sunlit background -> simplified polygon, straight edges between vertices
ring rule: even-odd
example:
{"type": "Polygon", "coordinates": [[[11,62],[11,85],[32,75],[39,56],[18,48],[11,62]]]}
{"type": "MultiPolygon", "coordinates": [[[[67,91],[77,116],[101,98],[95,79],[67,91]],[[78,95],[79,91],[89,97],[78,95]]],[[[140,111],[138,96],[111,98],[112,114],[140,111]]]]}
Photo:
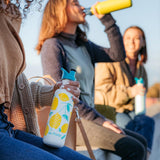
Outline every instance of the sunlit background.
{"type": "MultiPolygon", "coordinates": [[[[132,0],[133,6],[130,8],[114,12],[112,14],[116,21],[120,29],[122,34],[126,28],[132,25],[137,25],[141,27],[145,31],[147,43],[148,53],[148,61],[145,66],[148,74],[149,86],[150,86],[157,82],[160,82],[160,0],[132,0]]],[[[32,8],[32,10],[24,21],[21,28],[20,34],[25,48],[26,54],[26,58],[27,66],[25,70],[27,77],[42,75],[42,68],[41,63],[40,56],[38,56],[35,50],[35,47],[37,43],[40,25],[41,25],[42,12],[38,12],[36,8],[32,8]]],[[[104,26],[100,22],[95,16],[87,16],[86,19],[89,25],[89,31],[87,35],[89,39],[98,44],[104,46],[109,47],[108,39],[104,31],[104,26]]],[[[80,0],[79,3],[85,7],[89,7],[95,3],[96,3],[96,0],[80,0]]],[[[42,7],[44,7],[47,1],[45,1],[42,7]]]]}

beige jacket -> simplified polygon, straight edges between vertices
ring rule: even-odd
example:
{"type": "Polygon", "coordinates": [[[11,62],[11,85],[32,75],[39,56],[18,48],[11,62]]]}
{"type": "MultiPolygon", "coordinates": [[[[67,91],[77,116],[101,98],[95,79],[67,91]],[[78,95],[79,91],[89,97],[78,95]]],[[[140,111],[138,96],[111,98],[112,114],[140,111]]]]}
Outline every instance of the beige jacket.
{"type": "MultiPolygon", "coordinates": [[[[134,100],[131,94],[131,87],[134,83],[134,80],[131,74],[127,64],[129,62],[126,58],[126,61],[110,63],[98,63],[95,70],[95,104],[104,104],[109,105],[115,108],[117,112],[124,112],[124,110],[127,110],[132,111],[134,108],[134,100]]],[[[136,77],[142,77],[144,80],[144,85],[147,89],[148,88],[148,84],[147,75],[144,66],[137,63],[137,68],[136,77]]]]}
{"type": "Polygon", "coordinates": [[[13,95],[12,102],[9,110],[6,109],[6,112],[8,116],[10,121],[15,123],[14,124],[16,129],[24,130],[35,135],[40,136],[40,134],[37,117],[36,110],[35,108],[40,108],[44,106],[51,106],[53,95],[53,86],[41,85],[43,84],[39,83],[32,82],[30,85],[24,74],[20,74],[17,79],[16,82],[13,95]]]}
{"type": "Polygon", "coordinates": [[[9,107],[9,106],[11,102],[13,92],[15,81],[18,75],[24,70],[25,66],[25,57],[24,52],[23,45],[20,39],[19,34],[19,30],[21,23],[21,21],[22,20],[13,18],[13,15],[7,15],[1,12],[0,13],[0,60],[0,104],[5,103],[5,106],[9,107]]]}

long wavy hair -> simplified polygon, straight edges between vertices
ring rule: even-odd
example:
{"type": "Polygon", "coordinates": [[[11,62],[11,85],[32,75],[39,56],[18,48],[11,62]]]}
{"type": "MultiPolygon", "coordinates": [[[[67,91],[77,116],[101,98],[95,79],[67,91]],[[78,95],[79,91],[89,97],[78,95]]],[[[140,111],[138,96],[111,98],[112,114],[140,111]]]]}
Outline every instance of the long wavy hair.
{"type": "Polygon", "coordinates": [[[142,37],[144,41],[144,45],[140,50],[138,56],[139,57],[140,55],[140,59],[137,60],[141,63],[139,64],[146,63],[148,56],[147,55],[147,51],[146,40],[144,31],[142,30],[143,29],[137,26],[131,26],[127,28],[124,33],[125,35],[126,31],[128,31],[130,29],[136,29],[140,31],[142,35],[142,37]]]}
{"type": "Polygon", "coordinates": [[[34,3],[38,3],[39,5],[38,11],[39,10],[40,10],[42,6],[42,0],[25,0],[21,3],[23,3],[23,6],[20,5],[21,1],[22,0],[0,0],[0,13],[4,13],[8,15],[8,14],[12,14],[16,15],[16,18],[20,18],[28,16],[27,15],[28,12],[29,14],[29,9],[32,4],[34,3]],[[4,6],[5,3],[5,8],[4,6]]]}
{"type": "MultiPolygon", "coordinates": [[[[67,17],[66,6],[67,8],[67,0],[49,0],[44,10],[41,27],[40,30],[39,38],[38,43],[36,47],[37,53],[39,54],[41,50],[43,44],[45,40],[51,38],[60,34],[64,29],[67,23],[68,18],[67,17]]],[[[87,38],[86,39],[86,34],[84,31],[83,32],[79,26],[78,26],[76,31],[77,35],[76,41],[79,42],[79,40],[85,41],[87,38]]],[[[83,25],[86,26],[87,29],[87,25],[83,25]]]]}

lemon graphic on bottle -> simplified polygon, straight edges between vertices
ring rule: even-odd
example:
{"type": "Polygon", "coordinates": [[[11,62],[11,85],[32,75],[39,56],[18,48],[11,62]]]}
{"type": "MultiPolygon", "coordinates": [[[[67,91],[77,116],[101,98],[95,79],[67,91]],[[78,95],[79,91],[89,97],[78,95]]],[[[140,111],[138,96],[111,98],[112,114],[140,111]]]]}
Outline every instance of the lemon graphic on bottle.
{"type": "Polygon", "coordinates": [[[61,130],[62,133],[66,133],[68,128],[68,123],[66,123],[62,125],[61,130]]]}
{"type": "Polygon", "coordinates": [[[56,129],[60,126],[62,119],[61,115],[58,113],[54,114],[50,119],[49,124],[51,127],[56,129]]]}
{"type": "Polygon", "coordinates": [[[46,129],[43,139],[43,143],[49,146],[59,148],[64,146],[67,133],[70,120],[71,113],[73,109],[73,101],[72,97],[73,97],[72,93],[67,91],[63,86],[70,83],[69,82],[68,80],[75,81],[75,70],[71,69],[71,71],[69,72],[62,68],[62,84],[60,88],[55,91],[50,111],[46,129]]]}
{"type": "Polygon", "coordinates": [[[48,134],[49,130],[49,126],[47,124],[44,135],[46,136],[48,134]]]}
{"type": "Polygon", "coordinates": [[[56,97],[54,97],[51,107],[51,110],[56,110],[58,105],[58,98],[56,97]]]}
{"type": "Polygon", "coordinates": [[[60,100],[64,102],[69,101],[69,98],[67,94],[65,93],[60,93],[59,96],[60,100]]]}

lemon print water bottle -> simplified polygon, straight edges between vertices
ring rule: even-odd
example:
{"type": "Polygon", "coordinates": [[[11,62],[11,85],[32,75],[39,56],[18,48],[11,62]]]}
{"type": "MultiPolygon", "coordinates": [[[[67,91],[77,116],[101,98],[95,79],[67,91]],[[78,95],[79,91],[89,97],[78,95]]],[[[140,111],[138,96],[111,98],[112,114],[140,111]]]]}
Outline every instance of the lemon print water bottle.
{"type": "MultiPolygon", "coordinates": [[[[127,8],[132,6],[132,1],[130,0],[106,0],[108,1],[103,1],[98,3],[95,7],[96,10],[98,14],[105,14],[115,11],[127,8]]],[[[85,11],[86,15],[93,15],[93,8],[91,7],[89,8],[85,8],[85,11]]]]}
{"type": "MultiPolygon", "coordinates": [[[[50,146],[54,147],[59,148],[64,146],[65,140],[67,133],[71,115],[73,109],[73,105],[72,94],[65,89],[61,88],[57,90],[56,91],[54,95],[51,107],[47,124],[44,135],[43,139],[43,143],[50,146]]],[[[70,80],[75,81],[75,70],[71,70],[69,73],[64,69],[62,67],[62,83],[65,84],[70,80]]]]}
{"type": "MultiPolygon", "coordinates": [[[[141,95],[136,95],[135,100],[135,114],[137,115],[141,114],[145,114],[146,112],[146,107],[145,102],[146,98],[145,93],[141,95]]],[[[138,77],[135,78],[136,84],[141,85],[143,85],[144,84],[143,79],[144,78],[136,78],[138,77]]]]}

